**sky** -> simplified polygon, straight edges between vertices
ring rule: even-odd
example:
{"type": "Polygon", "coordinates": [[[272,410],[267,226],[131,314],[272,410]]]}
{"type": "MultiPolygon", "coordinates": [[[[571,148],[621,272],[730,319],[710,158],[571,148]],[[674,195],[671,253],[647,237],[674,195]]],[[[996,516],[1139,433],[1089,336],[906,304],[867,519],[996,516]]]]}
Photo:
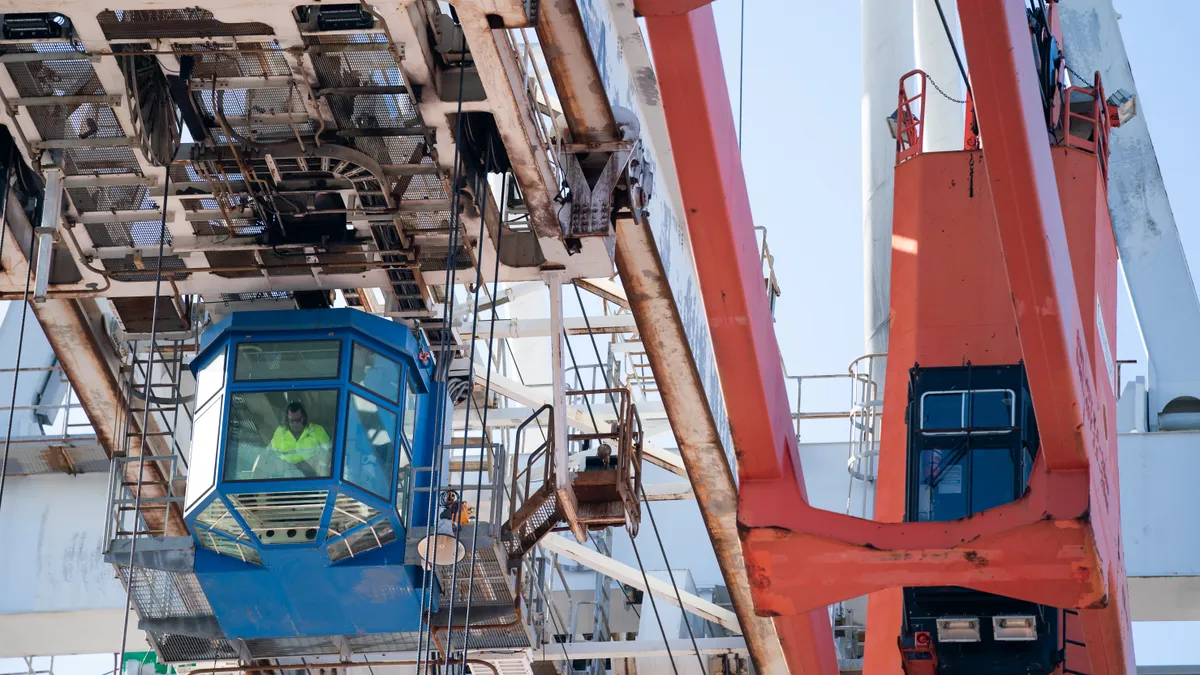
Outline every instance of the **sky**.
{"type": "MultiPolygon", "coordinates": [[[[743,127],[743,162],[756,225],[766,226],[782,294],[776,309],[776,329],[790,374],[838,373],[864,352],[862,259],[860,2],[813,2],[809,0],[746,0],[743,127]]],[[[1139,86],[1139,113],[1147,117],[1184,245],[1195,268],[1200,268],[1200,193],[1192,190],[1194,143],[1181,132],[1192,128],[1200,97],[1189,84],[1200,61],[1200,40],[1195,40],[1195,27],[1200,24],[1200,2],[1177,0],[1115,0],[1128,52],[1139,86]]],[[[1142,665],[1200,663],[1200,623],[1142,624],[1134,627],[1138,662],[1142,665]]],[[[735,115],[738,105],[740,0],[716,0],[714,5],[735,115]]],[[[1127,297],[1122,293],[1118,318],[1118,359],[1145,359],[1127,297]]],[[[56,662],[58,675],[99,675],[112,668],[110,655],[56,662]]],[[[0,674],[23,670],[22,663],[0,659],[0,674]]]]}

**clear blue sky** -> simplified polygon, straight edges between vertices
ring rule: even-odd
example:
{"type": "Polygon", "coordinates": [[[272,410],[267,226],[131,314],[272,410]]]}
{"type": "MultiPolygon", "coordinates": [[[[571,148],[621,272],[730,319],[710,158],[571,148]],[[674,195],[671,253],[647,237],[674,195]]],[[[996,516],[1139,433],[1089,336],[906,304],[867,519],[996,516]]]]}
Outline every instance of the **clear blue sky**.
{"type": "MultiPolygon", "coordinates": [[[[767,226],[783,293],[776,311],[776,328],[791,374],[838,373],[864,351],[862,261],[860,3],[781,0],[746,0],[743,159],[756,225],[767,226]]],[[[1189,85],[1200,62],[1200,44],[1195,31],[1200,22],[1200,2],[1173,0],[1115,0],[1127,49],[1138,84],[1140,114],[1146,114],[1175,215],[1194,275],[1200,268],[1200,194],[1192,184],[1195,174],[1194,144],[1188,137],[1200,99],[1189,85]]],[[[1134,626],[1138,664],[1200,664],[1200,622],[1145,623],[1134,626]]],[[[714,4],[735,114],[737,107],[740,0],[717,0],[714,4]]],[[[1118,317],[1118,359],[1145,359],[1128,298],[1122,289],[1118,317]]]]}

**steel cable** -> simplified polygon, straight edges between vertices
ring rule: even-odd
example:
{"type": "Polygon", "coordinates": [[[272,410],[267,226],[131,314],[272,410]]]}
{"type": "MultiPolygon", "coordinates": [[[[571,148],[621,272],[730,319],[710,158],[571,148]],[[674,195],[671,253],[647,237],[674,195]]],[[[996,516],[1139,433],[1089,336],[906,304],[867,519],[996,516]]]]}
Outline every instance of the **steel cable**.
{"type": "MultiPolygon", "coordinates": [[[[465,494],[467,449],[470,441],[468,435],[473,395],[476,347],[478,342],[478,322],[480,291],[484,285],[482,270],[482,255],[478,255],[476,266],[476,277],[473,293],[473,309],[468,366],[467,387],[468,395],[466,401],[463,434],[463,454],[460,462],[458,512],[450,512],[455,524],[455,551],[461,541],[461,512],[466,506],[465,494]]],[[[456,601],[459,561],[455,561],[451,574],[451,585],[446,627],[449,636],[444,655],[444,666],[449,669],[453,642],[453,612],[456,601]]],[[[477,201],[481,194],[485,195],[488,188],[486,181],[487,169],[492,159],[492,148],[489,144],[485,156],[484,168],[476,184],[475,193],[477,201]]],[[[480,223],[480,234],[477,241],[482,250],[487,219],[481,212],[480,223]]],[[[486,426],[481,431],[481,454],[486,444],[486,426]]],[[[476,552],[472,549],[471,568],[473,573],[476,552]]],[[[469,634],[469,627],[464,623],[464,634],[469,634]]],[[[468,603],[471,595],[471,586],[467,588],[468,603]]],[[[477,536],[478,522],[472,533],[477,536]]],[[[497,250],[497,271],[498,275],[499,254],[497,250]]],[[[477,508],[480,495],[477,491],[477,508]]],[[[488,363],[490,368],[491,359],[489,354],[488,363]]],[[[453,303],[447,303],[449,309],[453,303]]],[[[452,308],[447,313],[452,315],[452,308]]]]}
{"type": "MultiPolygon", "coordinates": [[[[461,144],[463,125],[463,113],[466,45],[465,38],[460,48],[459,69],[459,84],[457,98],[451,192],[451,225],[446,258],[445,289],[445,305],[439,338],[439,351],[434,381],[445,383],[448,378],[450,359],[449,339],[457,266],[453,264],[460,226],[459,201],[460,192],[459,185],[463,162],[461,144]]],[[[417,673],[424,673],[428,668],[431,637],[434,575],[432,565],[426,565],[423,571],[420,610],[420,628],[418,634],[417,673]]],[[[430,467],[429,495],[427,500],[426,527],[427,537],[435,533],[436,514],[435,510],[438,500],[438,474],[444,452],[444,443],[437,433],[444,425],[446,406],[435,400],[436,408],[434,429],[436,441],[430,467]]]]}
{"type": "MultiPolygon", "coordinates": [[[[29,311],[28,300],[36,254],[36,235],[32,235],[30,242],[30,247],[27,259],[27,276],[21,302],[19,308],[22,313],[20,321],[13,374],[13,382],[3,455],[0,461],[0,507],[2,507],[12,436],[12,428],[14,419],[18,389],[21,362],[23,351],[23,343],[27,316],[29,311]]],[[[0,222],[7,226],[7,214],[6,209],[0,222]]],[[[7,206],[7,197],[3,200],[7,206]]],[[[4,231],[0,230],[0,238],[4,231]]],[[[5,186],[7,195],[7,182],[5,186]]]]}
{"type": "MultiPolygon", "coordinates": [[[[129,620],[135,576],[133,572],[138,539],[136,522],[140,515],[147,451],[148,427],[152,396],[152,382],[159,316],[163,261],[167,228],[168,205],[170,193],[171,174],[169,164],[164,171],[163,199],[155,273],[155,285],[149,342],[150,346],[145,377],[146,396],[143,401],[143,412],[140,431],[138,473],[133,511],[135,522],[128,562],[129,580],[127,585],[121,643],[121,663],[123,663],[127,647],[129,620]]],[[[163,533],[167,535],[170,519],[170,502],[164,514],[163,533]]],[[[165,481],[166,497],[170,496],[172,476],[167,476],[165,481]]],[[[136,360],[136,348],[132,352],[136,360]]]]}
{"type": "MultiPolygon", "coordinates": [[[[494,351],[493,346],[495,325],[498,317],[496,300],[498,291],[500,264],[500,250],[507,209],[507,188],[509,175],[505,173],[502,179],[500,192],[501,196],[500,215],[495,244],[496,256],[493,272],[492,300],[490,324],[487,344],[488,354],[485,366],[485,386],[483,394],[484,405],[481,420],[481,437],[487,439],[487,420],[489,411],[488,398],[490,393],[492,366],[494,351]]],[[[470,630],[470,617],[472,606],[478,538],[478,515],[480,511],[484,455],[489,443],[481,444],[477,473],[476,496],[476,526],[473,530],[471,542],[471,560],[464,625],[464,639],[463,648],[464,660],[469,650],[470,630]]],[[[481,208],[480,243],[484,242],[484,230],[486,218],[481,214],[487,210],[481,208]]],[[[478,271],[482,263],[482,256],[480,256],[480,264],[477,269],[477,289],[483,285],[482,276],[478,271]]],[[[464,437],[464,473],[466,443],[464,437]]],[[[471,336],[475,336],[474,322],[471,336]]],[[[503,493],[499,504],[503,505],[503,493]]],[[[487,189],[486,181],[481,181],[487,189]]],[[[498,519],[500,511],[496,510],[498,519]]]]}
{"type": "MultiPolygon", "coordinates": [[[[649,501],[646,497],[644,486],[640,486],[640,497],[646,507],[669,577],[681,611],[685,611],[681,595],[660,534],[655,521],[649,501]]],[[[590,320],[577,283],[574,288],[581,311],[598,363],[603,363],[595,336],[591,331],[590,320]]],[[[682,617],[686,626],[697,658],[703,673],[705,668],[692,627],[686,616],[682,617]]],[[[606,388],[612,388],[607,372],[602,368],[606,388]]],[[[608,395],[615,411],[616,402],[611,391],[608,395]]],[[[647,592],[649,592],[649,586],[647,581],[647,592]]],[[[635,499],[639,497],[635,494],[635,499]]]]}
{"type": "MultiPolygon", "coordinates": [[[[678,675],[678,669],[673,655],[673,651],[670,646],[661,617],[657,609],[656,601],[650,587],[647,574],[645,569],[633,534],[627,522],[626,524],[626,531],[629,536],[643,581],[645,588],[644,596],[649,597],[662,638],[674,673],[678,675]]],[[[582,391],[584,387],[581,374],[579,371],[578,364],[570,347],[570,341],[567,337],[568,352],[582,391]]],[[[588,327],[589,335],[596,350],[597,357],[599,353],[595,341],[594,335],[590,331],[590,322],[588,322],[586,315],[586,310],[584,310],[585,326],[588,327]]],[[[593,427],[599,432],[599,427],[593,414],[591,409],[590,402],[588,406],[589,413],[593,427]]],[[[601,368],[607,386],[609,380],[606,372],[601,368]]],[[[576,296],[580,299],[582,311],[582,300],[581,296],[576,296]]],[[[578,287],[576,284],[575,289],[578,294],[578,287]]],[[[612,393],[610,392],[608,397],[612,398],[612,393]]],[[[584,396],[585,403],[588,399],[584,396]]]]}

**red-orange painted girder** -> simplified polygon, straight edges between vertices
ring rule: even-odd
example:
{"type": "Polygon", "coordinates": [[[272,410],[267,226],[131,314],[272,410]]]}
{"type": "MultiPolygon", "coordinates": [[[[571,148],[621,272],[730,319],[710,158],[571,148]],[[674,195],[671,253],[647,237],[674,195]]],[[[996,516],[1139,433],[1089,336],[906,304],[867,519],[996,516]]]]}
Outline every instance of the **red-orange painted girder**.
{"type": "MultiPolygon", "coordinates": [[[[792,462],[798,453],[779,356],[766,297],[761,288],[761,266],[712,8],[705,5],[689,13],[648,16],[646,21],[686,213],[687,226],[698,271],[738,462],[740,488],[744,495],[748,485],[764,480],[791,488],[790,504],[807,502],[798,464],[792,462]]],[[[790,671],[797,675],[836,675],[838,667],[828,612],[822,605],[804,613],[778,617],[775,623],[790,671]]]]}
{"type": "MultiPolygon", "coordinates": [[[[1105,607],[1080,613],[1093,674],[1135,673],[1125,574],[1121,548],[1115,436],[1102,412],[1113,393],[1097,389],[1094,330],[1084,324],[1080,304],[1092,305],[1093,299],[1079,294],[1076,284],[1089,280],[1076,274],[1047,135],[1045,118],[1029,38],[1025,4],[1020,0],[960,0],[959,7],[964,46],[971,69],[975,110],[984,142],[996,216],[1042,445],[1041,454],[1050,471],[1082,471],[1088,476],[1090,503],[1088,520],[1099,565],[1108,589],[1105,607]]],[[[1094,203],[1081,206],[1094,210],[1094,203]]]]}
{"type": "MultiPolygon", "coordinates": [[[[1019,349],[998,345],[997,362],[1026,361],[1043,447],[1027,492],[1018,502],[951,523],[898,523],[902,513],[877,513],[881,523],[815,510],[808,505],[775,341],[761,284],[758,255],[711,9],[647,19],[694,252],[738,459],[743,550],[759,614],[775,617],[792,672],[826,673],[837,667],[829,646],[824,604],[890,585],[929,586],[958,585],[1049,604],[1086,608],[1079,617],[1089,644],[1090,673],[1106,675],[1133,671],[1123,567],[1120,556],[1114,432],[1105,437],[1112,423],[1101,410],[1115,410],[1093,384],[1101,362],[1093,355],[1099,338],[1083,329],[1076,284],[1067,239],[1033,67],[1023,4],[1017,0],[972,0],[960,9],[975,85],[973,101],[987,149],[986,184],[992,191],[984,221],[994,223],[1004,253],[996,288],[1011,295],[1009,330],[1019,333],[1019,349]]],[[[1108,219],[1094,193],[1091,205],[1102,208],[1079,222],[1092,233],[1108,219]]],[[[903,454],[903,434],[893,422],[881,441],[903,454]]],[[[890,468],[892,489],[903,491],[904,466],[890,468]]],[[[1103,271],[1097,267],[1088,285],[1099,296],[1103,271]]],[[[925,306],[913,311],[950,312],[955,308],[925,306]]],[[[1101,177],[1092,156],[1091,189],[1101,177]]],[[[904,393],[890,376],[892,396],[904,393]]]]}

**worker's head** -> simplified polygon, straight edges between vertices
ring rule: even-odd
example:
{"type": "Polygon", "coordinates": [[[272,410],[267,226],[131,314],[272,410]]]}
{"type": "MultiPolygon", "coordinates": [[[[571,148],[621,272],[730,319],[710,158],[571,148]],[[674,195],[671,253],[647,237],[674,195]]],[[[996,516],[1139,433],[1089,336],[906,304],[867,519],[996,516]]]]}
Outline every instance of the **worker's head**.
{"type": "Polygon", "coordinates": [[[308,419],[307,414],[302,404],[298,401],[293,401],[288,404],[286,411],[287,423],[290,430],[297,434],[303,431],[306,427],[308,423],[308,419]]]}
{"type": "Polygon", "coordinates": [[[606,443],[601,443],[597,449],[597,456],[601,461],[606,462],[612,457],[612,447],[606,443]]]}

